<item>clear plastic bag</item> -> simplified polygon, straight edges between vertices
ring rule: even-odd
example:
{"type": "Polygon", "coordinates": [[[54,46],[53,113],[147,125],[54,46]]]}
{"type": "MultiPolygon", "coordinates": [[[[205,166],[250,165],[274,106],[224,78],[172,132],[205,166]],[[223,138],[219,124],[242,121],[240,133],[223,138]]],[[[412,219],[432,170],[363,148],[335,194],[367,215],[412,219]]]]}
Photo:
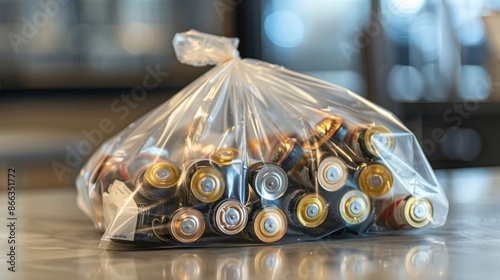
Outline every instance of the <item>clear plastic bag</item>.
{"type": "Polygon", "coordinates": [[[148,113],[105,143],[90,159],[77,178],[78,204],[92,219],[96,227],[104,232],[100,248],[198,246],[210,246],[220,244],[239,244],[278,243],[318,239],[329,235],[404,232],[415,232],[444,225],[448,211],[448,202],[414,136],[394,115],[344,88],[288,70],[282,67],[251,59],[240,59],[237,49],[238,39],[214,36],[192,30],[175,36],[173,42],[179,61],[196,66],[217,65],[169,100],[148,113]]]}

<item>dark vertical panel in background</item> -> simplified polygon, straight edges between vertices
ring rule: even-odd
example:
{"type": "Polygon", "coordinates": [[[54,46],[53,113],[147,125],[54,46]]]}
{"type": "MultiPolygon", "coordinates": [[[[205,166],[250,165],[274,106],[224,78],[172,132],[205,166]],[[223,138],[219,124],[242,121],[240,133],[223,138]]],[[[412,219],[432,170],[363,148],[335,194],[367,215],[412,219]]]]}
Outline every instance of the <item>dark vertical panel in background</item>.
{"type": "Polygon", "coordinates": [[[261,1],[247,1],[239,0],[240,4],[236,6],[236,36],[240,38],[240,47],[239,45],[240,56],[244,58],[252,58],[261,59],[261,1]]]}
{"type": "Polygon", "coordinates": [[[388,66],[389,62],[388,61],[389,59],[386,54],[388,46],[385,40],[384,27],[383,29],[381,14],[380,0],[371,0],[371,10],[370,21],[374,26],[378,27],[379,32],[369,35],[364,32],[364,36],[368,36],[364,40],[370,40],[369,47],[365,49],[366,66],[365,64],[368,89],[368,98],[383,107],[390,110],[396,115],[400,115],[399,104],[392,100],[387,91],[386,77],[389,70],[388,66]]]}

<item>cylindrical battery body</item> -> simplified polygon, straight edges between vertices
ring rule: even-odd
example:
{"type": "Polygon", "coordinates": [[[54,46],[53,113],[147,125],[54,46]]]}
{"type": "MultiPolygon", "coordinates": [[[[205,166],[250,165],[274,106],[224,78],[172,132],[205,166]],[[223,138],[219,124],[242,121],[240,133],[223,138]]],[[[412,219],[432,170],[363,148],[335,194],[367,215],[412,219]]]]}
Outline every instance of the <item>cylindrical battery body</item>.
{"type": "Polygon", "coordinates": [[[304,143],[304,148],[313,149],[317,149],[319,148],[329,141],[338,142],[344,140],[347,132],[343,125],[344,121],[341,117],[331,115],[318,123],[315,128],[310,131],[310,137],[306,143],[304,143]]]}
{"type": "Polygon", "coordinates": [[[382,201],[381,212],[376,223],[388,229],[394,230],[408,228],[421,228],[426,226],[433,220],[433,206],[431,201],[426,198],[417,198],[411,195],[405,197],[401,197],[393,200],[382,201]]]}
{"type": "Polygon", "coordinates": [[[268,207],[262,208],[257,206],[252,213],[246,231],[247,233],[253,240],[265,243],[274,243],[279,241],[285,234],[288,228],[288,224],[286,216],[283,211],[276,207],[268,207]]]}
{"type": "Polygon", "coordinates": [[[346,138],[348,144],[354,152],[358,155],[370,160],[381,157],[373,139],[376,138],[375,142],[376,141],[389,151],[394,150],[396,142],[392,131],[383,125],[374,124],[372,125],[367,125],[355,126],[348,128],[348,134],[346,138]]]}
{"type": "Polygon", "coordinates": [[[275,164],[262,162],[252,164],[248,172],[248,181],[253,190],[262,198],[268,200],[274,200],[278,199],[284,195],[287,190],[288,184],[288,178],[285,172],[282,168],[275,164]]]}
{"type": "Polygon", "coordinates": [[[203,203],[208,205],[216,202],[222,199],[226,188],[226,182],[220,169],[216,165],[211,164],[209,160],[192,160],[186,167],[186,176],[185,181],[187,188],[189,191],[189,205],[193,205],[203,203]]]}
{"type": "Polygon", "coordinates": [[[322,191],[330,192],[334,192],[339,190],[344,187],[349,177],[348,167],[343,160],[329,153],[324,153],[320,155],[319,161],[320,162],[316,163],[311,160],[307,166],[310,166],[309,170],[311,171],[310,176],[311,181],[316,181],[318,186],[321,187],[322,191]]]}
{"type": "Polygon", "coordinates": [[[180,243],[191,243],[197,241],[203,234],[205,230],[205,222],[203,214],[199,211],[195,209],[191,208],[179,208],[174,214],[170,220],[168,226],[168,231],[173,240],[180,243]]]}
{"type": "Polygon", "coordinates": [[[362,191],[366,194],[371,197],[381,197],[388,193],[391,189],[393,184],[393,176],[391,171],[388,167],[381,163],[377,162],[370,162],[370,163],[362,165],[355,176],[360,189],[362,191]]]}
{"type": "Polygon", "coordinates": [[[239,233],[244,229],[247,224],[248,218],[248,210],[242,203],[237,200],[233,199],[227,199],[217,204],[213,211],[210,211],[209,222],[211,226],[217,233],[225,235],[235,235],[239,233]]]}
{"type": "Polygon", "coordinates": [[[249,190],[247,182],[247,177],[246,172],[247,168],[243,166],[243,162],[239,157],[239,151],[233,148],[221,148],[213,153],[210,158],[213,165],[216,165],[221,171],[225,180],[226,187],[225,190],[225,197],[231,199],[236,199],[243,203],[247,202],[249,194],[249,190]]]}
{"type": "Polygon", "coordinates": [[[179,169],[173,164],[169,162],[158,162],[149,166],[137,179],[136,187],[141,194],[146,197],[152,199],[160,199],[165,198],[173,201],[176,195],[178,184],[181,174],[179,169]]]}

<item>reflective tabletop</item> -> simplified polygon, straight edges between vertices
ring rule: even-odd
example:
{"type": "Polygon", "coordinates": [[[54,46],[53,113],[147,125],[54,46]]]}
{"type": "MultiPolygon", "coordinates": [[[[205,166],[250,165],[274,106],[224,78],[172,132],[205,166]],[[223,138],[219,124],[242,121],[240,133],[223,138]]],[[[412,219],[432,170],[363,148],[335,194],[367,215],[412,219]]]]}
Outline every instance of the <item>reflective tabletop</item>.
{"type": "MultiPolygon", "coordinates": [[[[0,230],[1,243],[0,270],[1,279],[250,279],[474,279],[497,279],[500,272],[500,183],[500,168],[441,171],[437,174],[450,199],[450,213],[445,227],[428,231],[421,235],[358,237],[348,237],[278,246],[224,247],[211,248],[128,251],[108,251],[97,248],[101,234],[94,229],[92,223],[75,205],[76,193],[73,188],[31,192],[19,191],[17,195],[18,211],[16,229],[16,272],[8,271],[8,227],[3,225],[0,230]]],[[[6,193],[0,191],[1,219],[7,225],[6,193]]]]}

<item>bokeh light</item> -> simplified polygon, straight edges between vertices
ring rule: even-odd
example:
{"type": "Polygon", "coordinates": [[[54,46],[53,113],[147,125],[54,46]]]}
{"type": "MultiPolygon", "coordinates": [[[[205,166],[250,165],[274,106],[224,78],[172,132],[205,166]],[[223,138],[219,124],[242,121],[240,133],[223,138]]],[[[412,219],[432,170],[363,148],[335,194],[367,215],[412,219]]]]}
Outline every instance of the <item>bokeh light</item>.
{"type": "Polygon", "coordinates": [[[387,85],[389,93],[393,100],[398,101],[417,101],[421,99],[423,94],[424,84],[424,80],[422,75],[419,70],[414,67],[403,65],[396,65],[391,68],[388,76],[387,85]]]}
{"type": "Polygon", "coordinates": [[[305,31],[304,25],[300,18],[295,14],[289,11],[282,10],[271,13],[267,16],[264,21],[264,31],[266,35],[272,43],[278,46],[288,48],[295,47],[299,45],[304,41],[305,31]]]}

